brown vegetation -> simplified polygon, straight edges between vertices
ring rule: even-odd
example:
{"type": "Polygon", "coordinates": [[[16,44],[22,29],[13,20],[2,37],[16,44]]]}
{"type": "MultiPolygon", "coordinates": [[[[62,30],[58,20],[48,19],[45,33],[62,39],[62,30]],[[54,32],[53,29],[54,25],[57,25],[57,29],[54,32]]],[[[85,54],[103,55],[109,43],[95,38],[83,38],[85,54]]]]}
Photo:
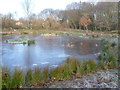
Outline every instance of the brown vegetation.
{"type": "MultiPolygon", "coordinates": [[[[38,14],[33,14],[29,9],[26,13],[28,17],[26,18],[20,18],[17,22],[14,18],[14,15],[10,13],[8,15],[4,15],[0,14],[0,17],[2,17],[2,28],[5,29],[10,29],[8,30],[17,29],[23,29],[23,30],[27,29],[31,29],[35,30],[40,29],[49,29],[60,30],[69,29],[74,30],[72,29],[79,30],[84,30],[101,31],[112,31],[113,34],[115,32],[111,30],[117,30],[117,26],[118,14],[117,15],[118,10],[117,5],[118,7],[117,2],[98,2],[97,4],[86,2],[88,3],[82,2],[74,2],[68,5],[67,5],[65,10],[61,10],[45,9],[38,14]]],[[[28,1],[30,0],[25,0],[28,1]]]]}

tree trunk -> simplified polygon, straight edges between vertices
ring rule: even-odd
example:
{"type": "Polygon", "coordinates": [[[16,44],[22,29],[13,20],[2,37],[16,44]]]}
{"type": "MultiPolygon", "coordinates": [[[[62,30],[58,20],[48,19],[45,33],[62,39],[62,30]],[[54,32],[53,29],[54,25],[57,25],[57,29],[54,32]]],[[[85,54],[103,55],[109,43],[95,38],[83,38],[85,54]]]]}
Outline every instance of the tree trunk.
{"type": "Polygon", "coordinates": [[[86,27],[84,25],[84,30],[86,30],[86,27]]]}
{"type": "Polygon", "coordinates": [[[94,29],[96,32],[96,25],[94,29]]]}
{"type": "Polygon", "coordinates": [[[88,27],[86,25],[86,31],[88,34],[88,27]]]}
{"type": "Polygon", "coordinates": [[[81,26],[79,24],[79,28],[81,31],[81,26]]]}

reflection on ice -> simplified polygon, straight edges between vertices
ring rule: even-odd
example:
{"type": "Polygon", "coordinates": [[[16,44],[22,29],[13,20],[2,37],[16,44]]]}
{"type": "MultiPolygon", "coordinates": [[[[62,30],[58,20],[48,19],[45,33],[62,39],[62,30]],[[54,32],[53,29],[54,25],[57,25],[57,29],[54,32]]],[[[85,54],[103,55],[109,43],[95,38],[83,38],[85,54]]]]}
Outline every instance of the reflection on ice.
{"type": "Polygon", "coordinates": [[[41,64],[48,64],[50,62],[41,62],[41,64]]]}
{"type": "Polygon", "coordinates": [[[100,52],[100,44],[98,41],[94,40],[85,39],[78,37],[65,36],[61,37],[51,37],[53,38],[47,37],[42,37],[35,35],[10,35],[6,36],[3,36],[3,39],[2,44],[3,42],[2,51],[2,63],[4,67],[5,65],[11,68],[17,67],[20,66],[24,68],[24,67],[29,68],[37,66],[43,67],[48,65],[53,67],[57,67],[60,64],[68,57],[75,57],[81,60],[83,60],[80,58],[96,58],[98,52],[100,52]],[[11,39],[17,38],[19,37],[25,37],[30,38],[35,40],[37,42],[33,45],[27,46],[28,45],[16,44],[9,44],[5,43],[6,40],[11,39]],[[97,43],[97,48],[96,46],[97,43]],[[72,48],[70,47],[73,46],[72,48]]]}

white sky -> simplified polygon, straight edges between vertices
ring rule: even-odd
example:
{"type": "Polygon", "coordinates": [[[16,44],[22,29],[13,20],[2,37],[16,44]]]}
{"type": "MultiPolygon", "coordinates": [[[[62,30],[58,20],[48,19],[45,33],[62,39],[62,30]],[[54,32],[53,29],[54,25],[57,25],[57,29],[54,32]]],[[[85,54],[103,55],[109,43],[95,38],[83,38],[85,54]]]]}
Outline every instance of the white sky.
{"type": "MultiPolygon", "coordinates": [[[[39,12],[46,8],[61,9],[65,9],[66,5],[73,2],[78,2],[81,0],[32,0],[33,4],[34,4],[33,13],[41,13],[39,12]]],[[[5,14],[9,13],[10,12],[15,13],[13,12],[17,12],[16,18],[17,17],[23,17],[24,16],[24,12],[22,6],[22,2],[25,0],[0,0],[0,13],[5,14]]]]}
{"type": "MultiPolygon", "coordinates": [[[[94,2],[99,0],[32,0],[33,4],[34,4],[34,8],[32,12],[38,14],[36,13],[41,13],[39,12],[46,8],[61,9],[65,9],[66,5],[67,5],[73,2],[86,1],[93,1],[94,2]]],[[[24,12],[22,6],[22,2],[25,0],[0,0],[0,13],[5,14],[10,13],[8,12],[14,13],[14,12],[18,13],[16,15],[15,13],[16,17],[24,17],[24,12]]],[[[105,0],[103,1],[108,1],[108,2],[112,0],[105,0]]]]}

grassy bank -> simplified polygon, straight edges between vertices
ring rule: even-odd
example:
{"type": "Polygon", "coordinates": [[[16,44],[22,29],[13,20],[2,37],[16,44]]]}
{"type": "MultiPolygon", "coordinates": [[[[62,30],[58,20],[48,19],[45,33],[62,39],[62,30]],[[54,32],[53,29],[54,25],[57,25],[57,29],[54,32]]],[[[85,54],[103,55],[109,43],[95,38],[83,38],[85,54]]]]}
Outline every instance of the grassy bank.
{"type": "Polygon", "coordinates": [[[60,35],[69,34],[75,33],[73,34],[77,33],[75,34],[80,33],[85,33],[85,31],[80,31],[72,30],[74,31],[70,30],[5,30],[0,33],[2,35],[18,34],[48,34],[52,33],[60,35]]]}
{"type": "Polygon", "coordinates": [[[38,67],[34,68],[35,69],[30,69],[25,72],[19,69],[15,69],[15,71],[11,74],[9,69],[7,68],[3,68],[2,77],[2,87],[5,88],[16,88],[29,87],[33,87],[31,86],[38,87],[46,85],[44,84],[51,82],[49,81],[53,81],[70,80],[76,78],[80,78],[84,76],[97,71],[102,69],[106,70],[107,69],[114,69],[118,67],[117,63],[118,59],[118,49],[116,44],[114,43],[110,43],[104,40],[101,40],[101,42],[103,46],[102,50],[99,56],[98,57],[98,62],[94,61],[96,60],[91,59],[87,61],[87,60],[80,61],[75,58],[67,58],[64,63],[58,66],[58,67],[51,70],[49,70],[49,67],[42,69],[38,67]]]}
{"type": "Polygon", "coordinates": [[[120,35],[116,34],[118,33],[112,34],[109,32],[93,32],[91,31],[87,32],[84,30],[14,30],[16,31],[12,30],[5,30],[2,32],[0,32],[1,35],[5,35],[16,34],[22,35],[25,34],[23,35],[27,34],[30,35],[35,34],[41,36],[50,36],[48,37],[55,36],[60,36],[65,35],[78,37],[90,39],[95,39],[100,40],[104,39],[114,42],[112,41],[117,42],[118,42],[118,36],[120,35]],[[48,35],[45,35],[46,34],[48,35]]]}
{"type": "Polygon", "coordinates": [[[32,30],[28,29],[22,30],[23,29],[19,29],[17,30],[2,30],[2,32],[0,34],[3,35],[16,34],[29,34],[42,33],[42,34],[45,33],[53,33],[61,35],[66,34],[74,34],[83,33],[87,33],[100,34],[111,34],[111,32],[103,32],[93,31],[89,30],[88,32],[85,30],[76,30],[72,29],[62,30],[32,30]]]}

